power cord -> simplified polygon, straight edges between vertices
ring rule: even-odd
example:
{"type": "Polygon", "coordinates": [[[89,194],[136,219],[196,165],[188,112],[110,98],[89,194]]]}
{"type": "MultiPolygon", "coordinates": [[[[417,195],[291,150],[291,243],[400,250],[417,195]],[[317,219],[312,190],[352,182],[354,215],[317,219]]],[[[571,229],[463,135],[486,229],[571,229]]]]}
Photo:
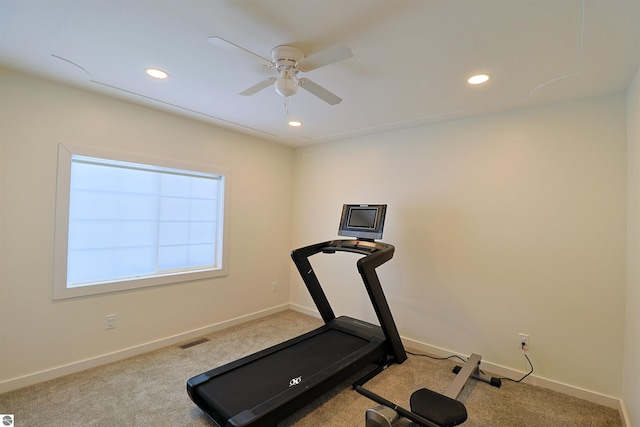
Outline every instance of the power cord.
{"type": "MultiPolygon", "coordinates": [[[[512,382],[519,383],[534,372],[534,368],[532,363],[526,352],[525,344],[523,342],[522,347],[523,353],[530,367],[530,371],[521,378],[517,380],[510,378],[506,377],[502,377],[496,378],[502,380],[507,380],[512,382]]],[[[458,359],[464,363],[466,363],[465,359],[457,355],[452,355],[444,357],[437,357],[426,354],[421,353],[417,353],[406,351],[406,353],[413,356],[422,357],[426,357],[435,360],[443,360],[458,359]]],[[[485,373],[481,370],[479,371],[483,374],[485,373]]]]}
{"type": "Polygon", "coordinates": [[[429,359],[438,360],[443,360],[458,359],[464,363],[467,361],[463,358],[457,355],[452,355],[444,357],[437,357],[426,354],[420,353],[416,353],[408,351],[406,351],[406,353],[413,356],[431,358],[429,359]]]}
{"type": "Polygon", "coordinates": [[[534,372],[534,368],[532,363],[530,359],[527,354],[527,350],[524,342],[522,345],[523,354],[529,364],[530,367],[530,371],[521,378],[519,380],[515,380],[510,378],[503,377],[499,379],[503,380],[506,380],[518,383],[523,381],[523,380],[534,372]]]}

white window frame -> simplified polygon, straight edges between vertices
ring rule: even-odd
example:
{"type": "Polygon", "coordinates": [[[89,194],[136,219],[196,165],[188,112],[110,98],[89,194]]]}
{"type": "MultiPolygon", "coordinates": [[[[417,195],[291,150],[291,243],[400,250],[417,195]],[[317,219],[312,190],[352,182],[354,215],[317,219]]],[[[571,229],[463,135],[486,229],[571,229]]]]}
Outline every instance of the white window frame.
{"type": "Polygon", "coordinates": [[[53,300],[64,299],[164,285],[224,276],[228,274],[228,194],[230,170],[206,165],[182,162],[82,146],[58,144],[58,165],[54,233],[53,300]],[[67,287],[67,272],[69,225],[69,209],[72,159],[75,155],[155,166],[217,175],[221,177],[221,195],[222,205],[218,204],[218,235],[222,236],[218,241],[216,267],[207,269],[187,271],[179,271],[145,277],[104,282],[82,286],[67,287]]]}

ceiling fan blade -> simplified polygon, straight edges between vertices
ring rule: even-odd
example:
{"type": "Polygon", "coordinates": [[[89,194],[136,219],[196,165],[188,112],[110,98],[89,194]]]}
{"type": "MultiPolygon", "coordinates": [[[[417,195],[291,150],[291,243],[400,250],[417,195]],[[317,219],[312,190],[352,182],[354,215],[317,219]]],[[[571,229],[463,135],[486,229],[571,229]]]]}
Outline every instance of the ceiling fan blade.
{"type": "Polygon", "coordinates": [[[241,92],[240,91],[240,95],[245,96],[250,96],[272,85],[273,85],[277,78],[275,77],[270,77],[248,88],[241,92]]]}
{"type": "Polygon", "coordinates": [[[343,100],[337,96],[326,89],[322,87],[310,80],[305,78],[303,78],[298,80],[298,86],[308,91],[321,99],[331,105],[335,105],[340,103],[343,100]]]}
{"type": "Polygon", "coordinates": [[[302,71],[309,71],[331,64],[353,57],[353,54],[350,48],[340,45],[339,45],[317,53],[305,58],[298,63],[302,71]]]}
{"type": "Polygon", "coordinates": [[[213,37],[208,37],[208,41],[211,43],[228,51],[242,55],[249,59],[254,61],[258,61],[262,64],[266,66],[271,66],[272,62],[269,60],[242,47],[217,36],[211,36],[213,37]]]}

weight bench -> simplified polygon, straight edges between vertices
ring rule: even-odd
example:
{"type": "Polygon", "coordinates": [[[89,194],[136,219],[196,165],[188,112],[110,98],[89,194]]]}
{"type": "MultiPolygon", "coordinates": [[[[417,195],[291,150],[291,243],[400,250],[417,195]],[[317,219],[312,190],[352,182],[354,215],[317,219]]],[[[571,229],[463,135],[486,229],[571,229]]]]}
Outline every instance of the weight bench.
{"type": "Polygon", "coordinates": [[[464,404],[456,399],[469,378],[473,378],[497,387],[502,386],[499,378],[491,377],[481,372],[479,368],[482,356],[473,353],[462,367],[456,366],[452,371],[458,375],[443,394],[424,388],[416,391],[411,395],[410,402],[411,411],[403,408],[364,388],[360,385],[354,386],[357,392],[382,405],[375,408],[371,408],[366,411],[366,427],[408,427],[417,425],[423,427],[452,427],[463,423],[467,418],[467,412],[464,404]]]}

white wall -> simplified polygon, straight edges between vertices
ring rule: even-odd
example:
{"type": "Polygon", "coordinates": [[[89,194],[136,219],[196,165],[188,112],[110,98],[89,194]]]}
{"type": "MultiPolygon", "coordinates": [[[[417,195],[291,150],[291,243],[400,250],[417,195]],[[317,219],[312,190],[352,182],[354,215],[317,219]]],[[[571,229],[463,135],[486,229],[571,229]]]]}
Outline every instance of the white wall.
{"type": "Polygon", "coordinates": [[[293,152],[291,148],[245,136],[206,124],[0,69],[0,249],[0,384],[23,384],[18,379],[167,338],[288,303],[292,168],[293,152]],[[203,163],[230,169],[230,264],[228,277],[142,290],[52,302],[52,261],[57,143],[83,145],[196,163],[203,163]],[[117,314],[117,329],[104,331],[104,315],[117,314]],[[279,292],[271,292],[272,281],[281,283],[279,292]]]}
{"type": "Polygon", "coordinates": [[[628,171],[627,192],[628,196],[627,239],[627,270],[625,342],[623,397],[632,426],[640,426],[640,366],[638,362],[640,358],[640,68],[627,92],[627,111],[628,171]]]}
{"type": "MultiPolygon", "coordinates": [[[[45,372],[270,309],[288,303],[290,273],[292,278],[291,301],[298,306],[314,307],[289,260],[289,249],[335,237],[341,205],[347,202],[389,203],[385,240],[397,246],[395,257],[379,271],[402,335],[413,341],[464,354],[479,351],[488,362],[522,371],[528,369],[516,344],[517,332],[529,333],[537,376],[606,395],[623,396],[635,425],[638,421],[638,314],[640,310],[638,258],[640,239],[637,216],[630,215],[628,240],[628,279],[625,284],[626,197],[630,213],[639,206],[638,74],[625,99],[622,94],[296,149],[284,147],[197,122],[0,69],[0,387],[45,372]],[[56,302],[51,302],[51,276],[57,143],[87,145],[192,162],[206,162],[231,169],[231,261],[229,277],[179,285],[56,302]],[[104,331],[104,314],[118,315],[118,328],[104,331]],[[280,292],[270,292],[273,280],[282,284],[280,292]],[[629,176],[625,154],[629,150],[629,176]]],[[[354,268],[354,255],[338,254],[313,260],[337,313],[375,320],[354,268]]]]}
{"type": "MultiPolygon", "coordinates": [[[[335,237],[342,203],[388,203],[387,221],[383,240],[396,245],[396,256],[378,270],[402,337],[463,355],[477,352],[493,364],[526,372],[528,367],[516,342],[519,331],[531,335],[530,356],[535,365],[536,376],[608,396],[620,398],[622,379],[625,279],[626,158],[625,97],[621,95],[597,98],[313,146],[297,149],[294,158],[293,246],[300,246],[335,237]]],[[[355,270],[355,258],[340,254],[311,259],[337,313],[375,320],[355,270]]],[[[295,271],[292,275],[292,303],[309,308],[314,307],[295,271]]]]}

